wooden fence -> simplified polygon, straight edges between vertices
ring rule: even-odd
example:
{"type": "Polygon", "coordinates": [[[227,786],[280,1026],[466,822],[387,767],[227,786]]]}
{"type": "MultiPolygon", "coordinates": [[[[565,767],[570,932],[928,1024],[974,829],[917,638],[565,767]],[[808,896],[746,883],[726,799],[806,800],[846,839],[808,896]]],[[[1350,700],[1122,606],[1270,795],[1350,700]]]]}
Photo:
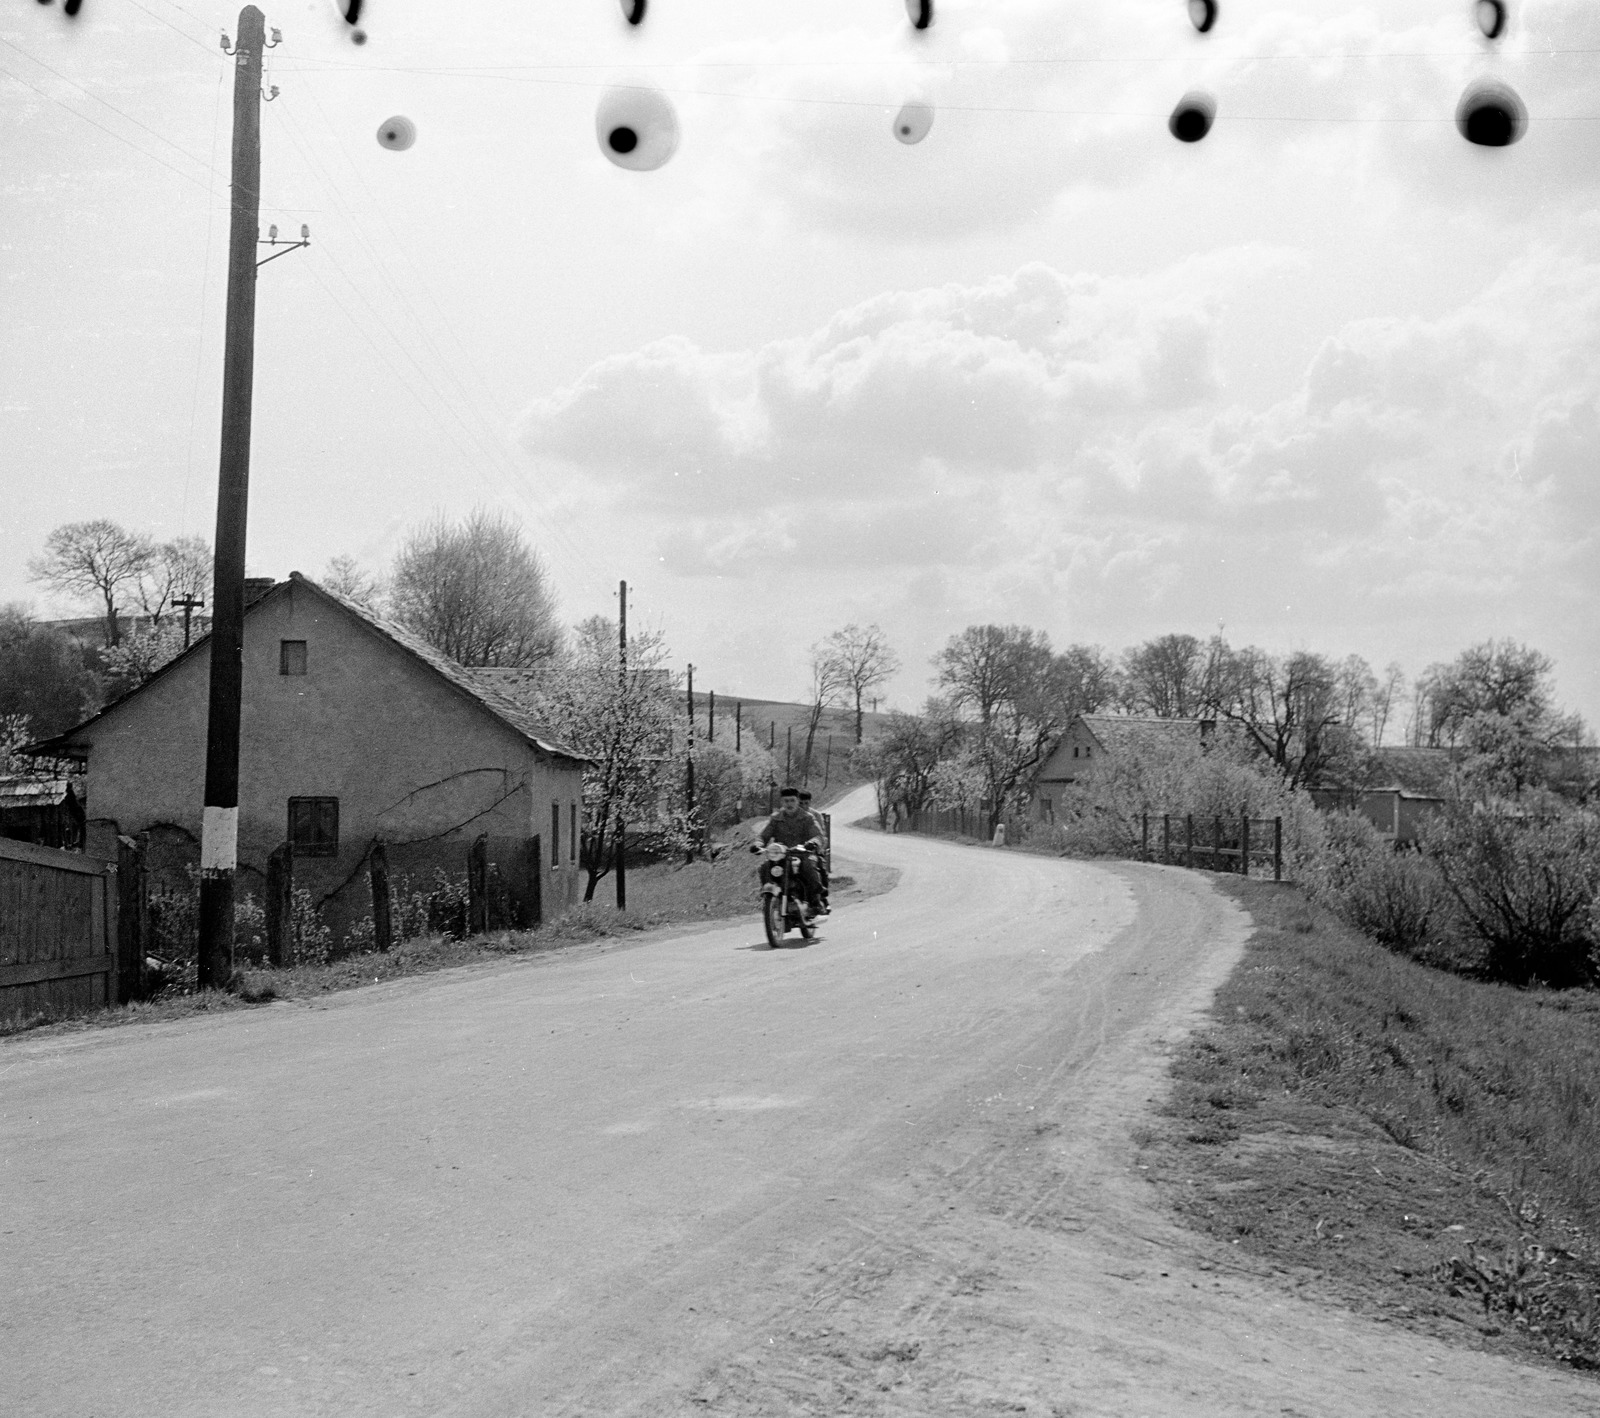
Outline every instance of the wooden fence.
{"type": "Polygon", "coordinates": [[[116,864],[83,854],[0,839],[0,1023],[40,1015],[59,1016],[116,1003],[121,992],[118,968],[118,877],[116,864]]]}
{"type": "Polygon", "coordinates": [[[1196,818],[1194,814],[1153,816],[1145,813],[1141,820],[1141,859],[1250,876],[1252,863],[1271,866],[1274,881],[1282,881],[1282,818],[1262,819],[1239,815],[1196,818]]]}

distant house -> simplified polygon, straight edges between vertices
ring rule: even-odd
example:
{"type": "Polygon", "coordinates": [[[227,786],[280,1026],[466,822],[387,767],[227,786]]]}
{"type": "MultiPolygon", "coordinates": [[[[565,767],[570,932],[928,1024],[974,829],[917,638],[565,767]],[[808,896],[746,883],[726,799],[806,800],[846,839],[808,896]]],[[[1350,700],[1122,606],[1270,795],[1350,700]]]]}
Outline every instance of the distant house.
{"type": "Polygon", "coordinates": [[[61,849],[77,849],[83,847],[85,834],[85,810],[79,791],[70,779],[0,778],[0,837],[61,849]]]}
{"type": "Polygon", "coordinates": [[[1063,797],[1070,788],[1124,755],[1134,755],[1152,743],[1195,742],[1205,747],[1218,739],[1217,720],[1189,718],[1169,719],[1103,715],[1078,715],[1037,775],[1028,814],[1033,821],[1052,822],[1063,797]]]}
{"type": "Polygon", "coordinates": [[[1458,754],[1453,749],[1391,746],[1373,750],[1365,782],[1354,785],[1330,784],[1310,790],[1315,805],[1326,811],[1345,810],[1359,812],[1396,846],[1411,846],[1417,842],[1422,824],[1443,806],[1454,791],[1458,754]]]}
{"type": "MultiPolygon", "coordinates": [[[[482,833],[521,916],[557,914],[576,902],[584,756],[562,744],[477,672],[461,667],[405,630],[294,573],[284,582],[251,581],[246,598],[238,840],[241,893],[261,889],[268,856],[282,843],[290,844],[295,886],[308,888],[337,933],[371,910],[364,866],[373,843],[384,842],[393,881],[428,891],[439,869],[458,881],[464,874],[466,848],[482,833]]],[[[88,788],[87,850],[114,857],[117,836],[145,833],[167,854],[197,860],[205,772],[210,640],[207,636],[92,719],[29,750],[85,762],[88,788]]]]}

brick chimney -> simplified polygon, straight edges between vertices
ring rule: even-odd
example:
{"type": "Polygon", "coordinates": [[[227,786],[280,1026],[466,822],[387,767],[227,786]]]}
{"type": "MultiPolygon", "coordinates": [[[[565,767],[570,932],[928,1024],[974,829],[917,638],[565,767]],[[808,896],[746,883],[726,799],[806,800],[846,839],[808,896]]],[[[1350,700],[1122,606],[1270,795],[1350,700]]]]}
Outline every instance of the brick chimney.
{"type": "Polygon", "coordinates": [[[274,577],[246,577],[244,581],[244,606],[247,610],[272,589],[276,583],[274,577]]]}

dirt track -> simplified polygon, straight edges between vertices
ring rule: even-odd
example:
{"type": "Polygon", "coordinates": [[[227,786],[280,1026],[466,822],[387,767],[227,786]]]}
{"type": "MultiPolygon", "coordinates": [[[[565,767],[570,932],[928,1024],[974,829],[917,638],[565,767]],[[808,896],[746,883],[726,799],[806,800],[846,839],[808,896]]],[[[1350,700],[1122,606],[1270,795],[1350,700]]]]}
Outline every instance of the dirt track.
{"type": "Polygon", "coordinates": [[[720,1414],[1494,1415],[1600,1414],[1600,1384],[1463,1350],[1302,1302],[1224,1248],[1172,1227],[1132,1167],[1129,1133],[1163,1079],[1163,1044],[1187,1028],[1239,955],[1248,923],[1199,876],[1153,868],[1091,866],[841,830],[837,854],[901,868],[899,889],[841,911],[814,947],[767,952],[755,913],[735,926],[401,982],[302,1006],[0,1045],[0,1410],[31,1415],[720,1414]]]}

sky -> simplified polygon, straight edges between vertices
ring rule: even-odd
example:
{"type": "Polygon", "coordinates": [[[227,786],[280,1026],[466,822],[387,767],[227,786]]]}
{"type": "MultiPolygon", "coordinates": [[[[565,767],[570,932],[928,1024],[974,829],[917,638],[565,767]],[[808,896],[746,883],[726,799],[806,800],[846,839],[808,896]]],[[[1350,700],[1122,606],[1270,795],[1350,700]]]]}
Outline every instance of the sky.
{"type": "MultiPolygon", "coordinates": [[[[848,622],[881,624],[903,662],[887,702],[914,710],[930,690],[931,656],[969,623],[1017,623],[1115,650],[1170,631],[1421,669],[1488,637],[1514,636],[1554,658],[1558,701],[1600,726],[1600,9],[1587,0],[1511,0],[1506,35],[1486,42],[1465,0],[1222,0],[1217,26],[1200,36],[1180,0],[938,0],[933,27],[914,32],[901,0],[655,0],[634,29],[615,0],[367,0],[358,46],[331,0],[262,7],[283,41],[266,56],[261,221],[312,239],[259,272],[248,572],[316,576],[340,553],[382,571],[411,527],[481,505],[514,513],[548,564],[565,620],[615,614],[617,581],[630,582],[630,623],[656,626],[701,688],[775,699],[805,695],[811,644],[848,622]],[[648,173],[613,166],[596,141],[596,108],[630,84],[664,92],[681,134],[671,161],[648,173]],[[1527,135],[1506,149],[1468,145],[1452,121],[1461,93],[1484,78],[1508,83],[1527,105],[1527,135]],[[1215,99],[1216,125],[1195,145],[1171,137],[1166,116],[1195,90],[1215,99]],[[910,100],[936,115],[920,143],[896,142],[893,117],[910,100]],[[415,123],[415,145],[394,152],[376,134],[396,114],[415,123]]],[[[104,516],[159,537],[214,531],[228,225],[233,6],[180,0],[84,0],[79,14],[18,2],[0,21],[0,598],[66,614],[26,569],[56,524],[104,516]]]]}

